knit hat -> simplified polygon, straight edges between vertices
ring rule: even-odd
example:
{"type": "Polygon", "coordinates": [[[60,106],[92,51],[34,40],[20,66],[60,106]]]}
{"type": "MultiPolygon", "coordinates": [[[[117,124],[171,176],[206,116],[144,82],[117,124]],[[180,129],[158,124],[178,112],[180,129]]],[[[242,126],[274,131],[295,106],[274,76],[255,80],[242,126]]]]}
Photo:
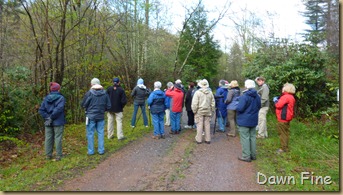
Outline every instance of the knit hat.
{"type": "Polygon", "coordinates": [[[205,88],[209,87],[209,84],[207,80],[205,79],[204,79],[200,81],[199,80],[198,84],[201,88],[205,88]]]}
{"type": "Polygon", "coordinates": [[[113,79],[113,82],[118,83],[120,82],[119,77],[118,79],[117,77],[113,79]]]}
{"type": "Polygon", "coordinates": [[[219,86],[225,86],[225,80],[220,80],[219,82],[219,86]]]}
{"type": "Polygon", "coordinates": [[[137,85],[143,85],[144,83],[144,81],[141,77],[139,80],[138,78],[137,85]]]}
{"type": "Polygon", "coordinates": [[[160,89],[162,85],[160,81],[156,81],[154,84],[154,88],[156,88],[160,89]]]}
{"type": "Polygon", "coordinates": [[[245,81],[245,86],[247,89],[254,88],[256,87],[254,86],[256,86],[254,81],[249,79],[245,81]]]}
{"type": "Polygon", "coordinates": [[[51,82],[50,85],[50,91],[56,91],[60,90],[60,85],[59,84],[55,82],[51,82]]]}
{"type": "Polygon", "coordinates": [[[95,84],[100,85],[100,80],[97,78],[93,78],[91,81],[91,85],[97,85],[95,84]]]}
{"type": "Polygon", "coordinates": [[[179,79],[178,78],[175,82],[175,84],[181,84],[183,82],[179,79]]]}

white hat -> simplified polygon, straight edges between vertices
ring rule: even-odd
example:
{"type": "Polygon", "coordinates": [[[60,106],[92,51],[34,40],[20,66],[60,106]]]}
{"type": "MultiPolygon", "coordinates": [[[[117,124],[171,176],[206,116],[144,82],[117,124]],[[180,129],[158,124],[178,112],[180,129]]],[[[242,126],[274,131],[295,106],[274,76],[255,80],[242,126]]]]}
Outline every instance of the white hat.
{"type": "Polygon", "coordinates": [[[175,82],[175,84],[181,84],[183,82],[179,79],[178,78],[175,82]]]}
{"type": "Polygon", "coordinates": [[[254,88],[256,87],[254,86],[256,86],[254,81],[249,79],[245,81],[245,86],[247,89],[254,88]]]}
{"type": "Polygon", "coordinates": [[[207,80],[205,79],[204,79],[200,81],[199,80],[198,84],[201,88],[205,88],[209,87],[209,84],[207,80]]]}
{"type": "Polygon", "coordinates": [[[91,85],[97,85],[95,84],[100,85],[100,80],[97,78],[93,78],[91,81],[91,85]]]}
{"type": "Polygon", "coordinates": [[[103,89],[103,86],[102,86],[98,84],[95,84],[90,87],[93,89],[103,89]]]}

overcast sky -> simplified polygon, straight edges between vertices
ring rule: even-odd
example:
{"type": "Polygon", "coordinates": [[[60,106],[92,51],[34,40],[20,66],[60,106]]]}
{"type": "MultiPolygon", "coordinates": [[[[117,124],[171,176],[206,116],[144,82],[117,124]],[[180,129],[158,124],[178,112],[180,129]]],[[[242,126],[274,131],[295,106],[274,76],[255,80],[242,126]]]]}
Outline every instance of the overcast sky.
{"type": "MultiPolygon", "coordinates": [[[[300,11],[304,11],[304,6],[301,0],[230,0],[231,4],[229,7],[229,16],[239,21],[239,18],[242,18],[244,14],[241,10],[245,8],[253,13],[264,22],[266,34],[272,31],[275,33],[275,37],[288,38],[297,41],[301,41],[302,37],[299,34],[304,32],[304,29],[308,29],[308,27],[305,23],[305,18],[301,16],[300,11]],[[267,18],[267,11],[274,16],[267,18]]],[[[189,8],[192,4],[194,5],[199,0],[162,0],[167,7],[169,7],[169,14],[173,22],[172,31],[175,32],[181,29],[182,22],[184,18],[185,11],[184,6],[189,8]]],[[[228,48],[237,35],[235,32],[234,25],[229,18],[223,18],[213,31],[215,39],[220,41],[223,50],[226,43],[228,48]]],[[[222,10],[227,0],[203,0],[206,9],[214,12],[208,14],[208,20],[218,17],[218,13],[214,10],[222,10]]]]}

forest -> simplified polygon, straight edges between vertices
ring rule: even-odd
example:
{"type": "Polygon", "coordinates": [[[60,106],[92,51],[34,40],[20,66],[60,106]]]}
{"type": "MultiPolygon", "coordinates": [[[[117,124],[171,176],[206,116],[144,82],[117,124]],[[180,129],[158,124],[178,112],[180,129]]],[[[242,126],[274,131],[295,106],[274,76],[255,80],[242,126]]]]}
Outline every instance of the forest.
{"type": "Polygon", "coordinates": [[[229,14],[230,0],[219,10],[215,19],[208,20],[206,7],[201,0],[194,4],[187,5],[182,12],[186,12],[181,28],[175,33],[170,32],[167,27],[173,21],[168,21],[168,11],[160,0],[7,0],[0,0],[0,142],[11,142],[18,145],[21,141],[19,135],[35,133],[44,129],[43,120],[37,111],[43,99],[49,92],[49,82],[57,82],[61,84],[61,93],[67,98],[65,111],[68,124],[77,124],[84,121],[84,111],[80,106],[80,101],[89,88],[91,79],[95,77],[99,78],[104,87],[110,86],[113,77],[119,77],[128,97],[138,78],[143,78],[147,86],[152,87],[154,81],[159,80],[165,85],[168,81],[182,80],[186,86],[188,82],[204,78],[208,79],[214,91],[219,79],[237,80],[241,83],[248,78],[252,79],[264,75],[271,90],[270,97],[279,95],[284,83],[289,82],[296,86],[296,116],[303,121],[315,121],[334,122],[337,126],[337,131],[329,132],[329,136],[339,138],[338,119],[339,104],[337,100],[337,92],[339,85],[339,0],[302,0],[307,10],[302,13],[309,28],[303,35],[305,41],[299,43],[289,39],[277,37],[272,33],[266,36],[256,33],[265,27],[263,20],[247,10],[241,10],[244,14],[244,18],[235,18],[229,14]],[[213,38],[213,30],[223,17],[229,17],[235,24],[234,29],[237,35],[227,52],[221,50],[219,42],[213,38]]]}

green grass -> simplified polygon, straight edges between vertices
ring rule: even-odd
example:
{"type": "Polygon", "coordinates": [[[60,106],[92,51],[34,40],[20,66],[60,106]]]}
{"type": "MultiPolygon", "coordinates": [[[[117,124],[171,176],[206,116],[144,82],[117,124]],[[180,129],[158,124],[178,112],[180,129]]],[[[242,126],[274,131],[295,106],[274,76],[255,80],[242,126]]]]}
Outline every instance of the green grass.
{"type": "MultiPolygon", "coordinates": [[[[276,150],[281,147],[276,127],[277,119],[276,121],[275,115],[270,114],[268,117],[268,129],[269,139],[258,139],[257,144],[257,150],[259,158],[257,162],[257,171],[266,175],[266,179],[271,178],[270,182],[266,182],[267,188],[273,191],[340,191],[340,186],[339,179],[340,174],[339,169],[339,140],[327,133],[328,132],[338,132],[339,130],[338,124],[336,125],[324,125],[313,121],[307,124],[302,123],[296,120],[292,120],[290,131],[291,131],[289,147],[290,145],[290,153],[276,154],[276,150]],[[292,182],[289,184],[273,184],[273,175],[274,178],[282,176],[294,176],[295,185],[292,182]],[[325,184],[321,181],[315,182],[317,178],[324,177],[326,176],[331,177],[332,183],[330,184],[325,184]],[[301,173],[310,172],[309,179],[304,179],[302,184],[301,173]],[[312,177],[314,182],[311,182],[312,177]]],[[[259,181],[263,181],[265,177],[261,177],[259,181]]]]}
{"type": "MultiPolygon", "coordinates": [[[[63,153],[66,153],[66,157],[59,161],[49,161],[45,160],[44,151],[44,143],[37,149],[30,145],[26,145],[19,149],[20,153],[16,159],[8,166],[1,166],[0,175],[0,191],[33,191],[56,190],[58,185],[62,183],[65,179],[69,179],[77,176],[81,174],[85,171],[95,167],[102,161],[106,159],[109,155],[120,149],[124,146],[148,133],[152,133],[152,128],[144,128],[142,116],[139,120],[136,128],[132,130],[130,126],[130,122],[133,110],[133,107],[125,107],[124,114],[123,128],[124,134],[128,139],[119,142],[116,138],[109,140],[107,138],[107,122],[105,125],[105,147],[106,153],[103,155],[99,155],[87,156],[86,127],[84,123],[76,125],[66,125],[63,137],[63,153]]],[[[95,134],[95,144],[97,138],[95,134]]]]}

